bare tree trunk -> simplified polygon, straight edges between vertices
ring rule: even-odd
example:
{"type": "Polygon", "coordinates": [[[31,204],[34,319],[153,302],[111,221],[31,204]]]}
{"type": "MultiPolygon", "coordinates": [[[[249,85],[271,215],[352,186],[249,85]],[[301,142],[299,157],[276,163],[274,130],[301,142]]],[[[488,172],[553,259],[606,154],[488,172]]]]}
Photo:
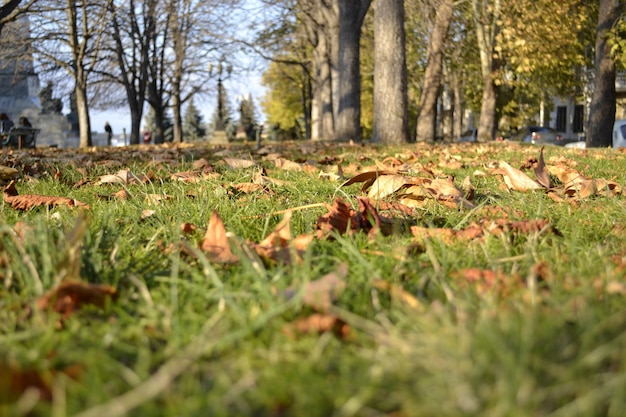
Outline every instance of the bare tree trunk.
{"type": "Polygon", "coordinates": [[[150,45],[150,40],[156,35],[155,12],[157,3],[153,0],[146,0],[141,7],[141,16],[137,15],[135,1],[130,1],[127,9],[118,9],[111,3],[111,9],[113,32],[113,37],[115,44],[115,53],[120,73],[118,80],[124,87],[131,117],[131,126],[129,144],[134,145],[140,143],[141,129],[141,122],[149,76],[148,72],[150,45]],[[128,48],[128,44],[132,45],[132,52],[128,48]],[[132,42],[127,41],[132,38],[132,42]]]}
{"type": "Polygon", "coordinates": [[[452,16],[454,5],[454,0],[443,0],[438,6],[428,49],[428,59],[424,77],[423,86],[420,98],[418,118],[416,128],[416,141],[435,141],[436,131],[437,101],[441,90],[442,66],[445,42],[448,32],[452,16]]]}
{"type": "Polygon", "coordinates": [[[594,87],[586,135],[586,147],[609,147],[612,143],[612,132],[616,110],[616,92],[615,88],[616,76],[616,68],[614,59],[611,54],[611,45],[607,37],[608,33],[618,20],[620,7],[618,0],[600,0],[599,18],[598,22],[596,40],[595,70],[594,87]]]}
{"type": "Polygon", "coordinates": [[[452,139],[460,137],[463,132],[463,116],[464,108],[463,95],[461,89],[461,85],[459,77],[455,74],[452,74],[452,84],[454,105],[453,106],[453,122],[452,139]]]}
{"type": "Polygon", "coordinates": [[[312,137],[313,140],[325,140],[332,139],[334,132],[334,122],[333,111],[331,74],[329,58],[329,51],[328,34],[323,30],[318,30],[317,43],[314,53],[314,63],[315,69],[313,82],[314,86],[315,120],[316,125],[312,137]]]}
{"type": "Polygon", "coordinates": [[[339,98],[335,134],[335,139],[342,141],[352,140],[359,143],[362,138],[362,131],[360,123],[361,110],[360,103],[360,39],[362,23],[372,0],[339,0],[339,48],[338,59],[339,81],[339,98]]]}
{"type": "Polygon", "coordinates": [[[501,12],[501,0],[472,0],[474,22],[476,26],[477,38],[481,64],[481,70],[483,86],[481,109],[477,135],[477,141],[487,141],[493,139],[495,135],[497,126],[496,121],[496,109],[497,91],[493,76],[495,68],[494,55],[495,40],[498,30],[498,22],[501,12]]]}
{"type": "Polygon", "coordinates": [[[86,81],[80,79],[84,78],[80,76],[78,72],[75,87],[76,104],[77,108],[79,128],[79,146],[82,148],[92,146],[91,129],[88,103],[86,87],[86,81]]]}
{"type": "Polygon", "coordinates": [[[373,142],[394,143],[407,143],[409,138],[408,125],[408,109],[404,22],[404,7],[403,0],[375,0],[375,45],[373,137],[373,142]]]}
{"type": "Polygon", "coordinates": [[[76,99],[79,127],[79,146],[82,148],[92,146],[91,133],[91,129],[89,115],[89,108],[87,94],[87,72],[85,63],[87,46],[88,32],[85,28],[87,24],[86,17],[86,8],[84,2],[80,5],[71,0],[67,0],[66,5],[66,12],[68,20],[68,34],[71,53],[73,62],[70,66],[73,71],[73,75],[75,83],[74,90],[76,99]],[[79,21],[78,7],[83,7],[82,19],[79,21]],[[83,22],[81,27],[84,31],[85,36],[80,37],[79,23],[83,22]]]}

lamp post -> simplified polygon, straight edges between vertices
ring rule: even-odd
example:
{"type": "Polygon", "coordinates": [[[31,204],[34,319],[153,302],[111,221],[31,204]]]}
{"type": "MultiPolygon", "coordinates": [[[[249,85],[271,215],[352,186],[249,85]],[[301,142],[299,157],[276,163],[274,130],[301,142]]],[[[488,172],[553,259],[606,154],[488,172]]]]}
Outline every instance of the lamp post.
{"type": "MultiPolygon", "coordinates": [[[[217,86],[218,93],[217,96],[217,118],[214,132],[211,141],[214,143],[228,143],[228,137],[225,130],[225,99],[226,93],[222,82],[232,74],[232,65],[225,65],[225,58],[222,56],[219,60],[216,66],[216,73],[218,81],[217,86]]],[[[214,64],[210,63],[208,64],[209,77],[213,75],[214,64]]]]}

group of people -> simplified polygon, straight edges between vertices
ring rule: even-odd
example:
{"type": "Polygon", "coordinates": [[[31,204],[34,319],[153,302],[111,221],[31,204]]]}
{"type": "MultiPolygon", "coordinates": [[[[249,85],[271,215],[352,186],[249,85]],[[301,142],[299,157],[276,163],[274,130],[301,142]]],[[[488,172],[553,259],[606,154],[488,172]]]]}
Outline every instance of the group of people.
{"type": "MultiPolygon", "coordinates": [[[[0,113],[0,133],[8,133],[15,125],[13,121],[9,117],[6,113],[0,113]]],[[[18,121],[18,127],[33,127],[29,120],[25,117],[20,117],[18,121]]]]}

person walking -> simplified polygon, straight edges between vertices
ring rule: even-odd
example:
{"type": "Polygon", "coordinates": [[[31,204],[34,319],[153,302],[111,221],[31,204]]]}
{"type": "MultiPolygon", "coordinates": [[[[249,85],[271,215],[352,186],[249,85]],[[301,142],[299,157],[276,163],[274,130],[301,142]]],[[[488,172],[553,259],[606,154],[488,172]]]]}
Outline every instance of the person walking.
{"type": "Polygon", "coordinates": [[[107,146],[111,146],[113,133],[112,128],[107,120],[105,123],[104,129],[107,135],[107,146]]]}

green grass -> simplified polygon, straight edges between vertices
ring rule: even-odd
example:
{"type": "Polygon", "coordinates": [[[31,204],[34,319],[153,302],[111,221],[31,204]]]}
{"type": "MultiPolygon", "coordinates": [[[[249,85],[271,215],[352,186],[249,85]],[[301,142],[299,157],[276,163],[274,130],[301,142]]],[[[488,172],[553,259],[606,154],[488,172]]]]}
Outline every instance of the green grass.
{"type": "MultiPolygon", "coordinates": [[[[18,211],[2,202],[0,212],[0,375],[0,415],[83,416],[558,416],[625,416],[626,408],[626,198],[602,195],[557,203],[542,192],[506,191],[500,176],[475,174],[477,170],[487,173],[491,162],[504,160],[517,167],[540,153],[538,148],[516,145],[437,146],[409,145],[404,148],[331,146],[318,145],[315,154],[304,154],[298,143],[267,145],[287,159],[300,162],[338,156],[343,167],[358,163],[357,171],[391,155],[405,160],[411,150],[422,164],[436,167],[443,152],[459,156],[464,165],[459,171],[442,168],[443,174],[454,175],[457,187],[468,174],[476,190],[476,210],[457,209],[429,200],[401,221],[411,225],[460,229],[489,217],[486,207],[517,221],[545,219],[559,232],[487,234],[483,239],[450,241],[436,237],[420,243],[402,228],[390,236],[345,235],[312,242],[299,264],[267,264],[242,250],[245,241],[261,242],[283,218],[272,213],[316,203],[331,203],[339,196],[355,208],[361,185],[346,186],[317,176],[334,165],[320,165],[310,172],[280,171],[252,149],[232,147],[229,157],[253,157],[274,178],[290,182],[286,185],[268,185],[272,192],[236,193],[230,185],[252,181],[256,168],[228,169],[211,146],[141,147],[134,150],[52,151],[0,155],[0,165],[15,166],[20,172],[15,181],[19,193],[71,197],[90,205],[83,218],[79,210],[65,206],[18,211]],[[283,295],[288,288],[300,288],[338,269],[343,262],[348,265],[347,285],[327,312],[348,326],[348,336],[328,332],[298,333],[293,326],[315,312],[298,296],[288,299],[283,295]],[[115,286],[120,297],[101,308],[87,306],[63,319],[58,313],[36,308],[37,299],[71,273],[74,265],[82,281],[115,286]],[[214,264],[199,249],[179,250],[182,242],[196,249],[214,209],[239,243],[233,249],[241,258],[235,265],[214,264]],[[190,184],[170,180],[171,173],[189,170],[199,158],[206,158],[221,176],[190,184]],[[124,168],[139,176],[153,174],[152,181],[140,184],[96,184],[99,177],[124,168]],[[42,398],[32,389],[11,390],[8,385],[33,374],[43,381],[42,398]],[[469,268],[495,272],[499,279],[491,286],[464,278],[469,268]],[[382,280],[419,302],[415,306],[376,284],[382,280]],[[124,188],[133,196],[126,200],[108,197],[124,188]],[[145,197],[149,194],[167,195],[170,199],[155,203],[145,197]],[[198,226],[192,235],[181,232],[183,222],[198,226]],[[86,172],[90,184],[74,187],[86,172]],[[27,226],[24,238],[16,233],[22,221],[27,226]],[[145,209],[154,210],[153,216],[141,219],[145,209]]],[[[562,156],[589,178],[602,178],[626,185],[626,153],[610,150],[570,150],[551,147],[544,152],[548,166],[562,156]]],[[[323,206],[293,211],[291,235],[315,233],[317,219],[328,211],[323,206]]]]}

